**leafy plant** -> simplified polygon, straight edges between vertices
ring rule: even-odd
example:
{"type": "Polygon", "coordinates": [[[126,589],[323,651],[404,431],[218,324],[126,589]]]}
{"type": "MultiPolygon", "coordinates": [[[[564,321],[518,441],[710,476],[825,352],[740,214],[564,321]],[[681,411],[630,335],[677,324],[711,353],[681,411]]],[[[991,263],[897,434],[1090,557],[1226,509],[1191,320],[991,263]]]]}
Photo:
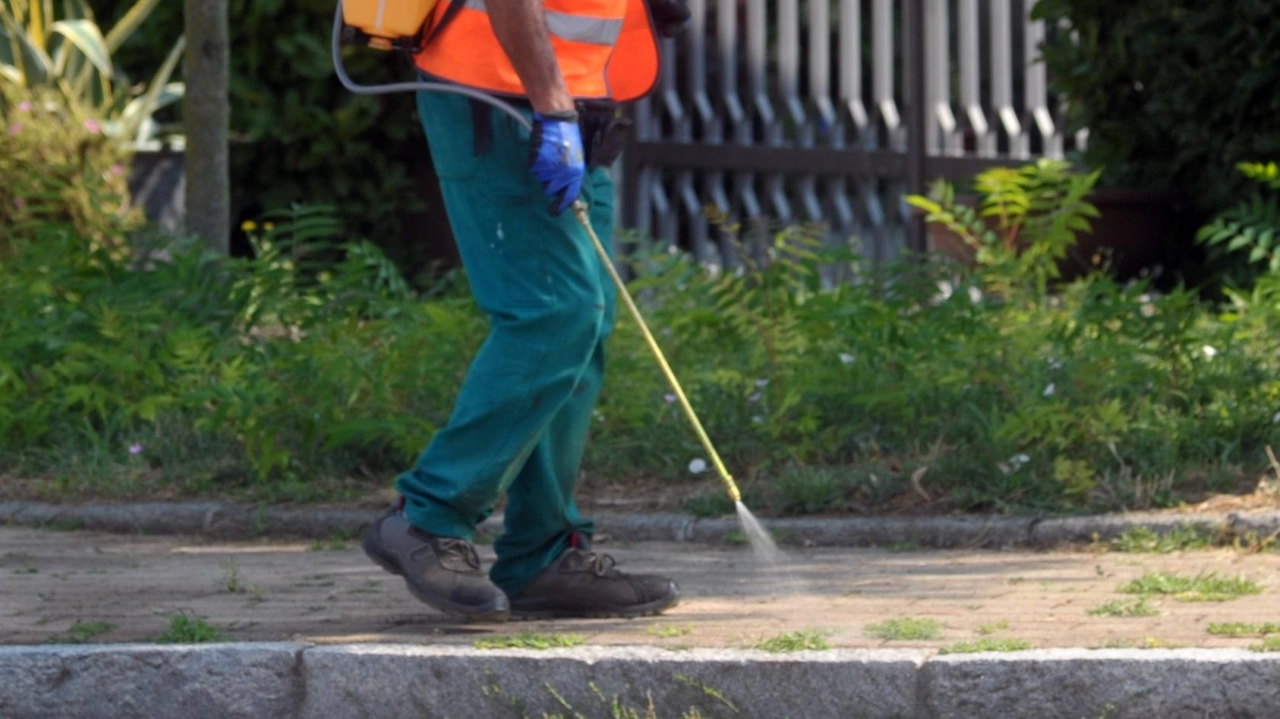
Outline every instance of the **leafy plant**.
{"type": "Polygon", "coordinates": [[[1187,550],[1208,548],[1213,545],[1214,536],[1212,531],[1202,525],[1179,524],[1166,532],[1159,532],[1143,526],[1131,527],[1111,542],[1111,547],[1117,551],[1136,553],[1168,553],[1187,550]]]}
{"type": "Polygon", "coordinates": [[[1099,173],[1079,174],[1065,161],[1043,159],[1019,168],[994,168],[977,175],[974,185],[980,197],[976,207],[957,202],[953,185],[946,181],[936,182],[930,196],[909,195],[906,202],[925,212],[925,222],[936,223],[951,231],[973,252],[976,263],[990,271],[984,276],[996,281],[993,289],[1004,293],[1026,284],[1042,294],[1048,282],[1059,277],[1058,263],[1076,243],[1078,233],[1090,230],[1089,219],[1099,217],[1098,211],[1086,198],[1098,180],[1099,173]]]}
{"type": "Polygon", "coordinates": [[[1013,638],[995,638],[985,637],[975,641],[964,641],[943,647],[939,650],[939,654],[965,654],[989,652],[1011,652],[1027,650],[1031,648],[1031,643],[1025,640],[1013,638]]]}
{"type": "Polygon", "coordinates": [[[1280,274],[1280,169],[1275,162],[1267,163],[1241,163],[1236,166],[1243,175],[1271,192],[1255,191],[1252,196],[1219,214],[1213,221],[1198,232],[1197,240],[1211,247],[1219,248],[1229,253],[1246,253],[1249,264],[1260,265],[1270,274],[1280,274]]]}
{"type": "Polygon", "coordinates": [[[1232,623],[1210,623],[1206,629],[1211,635],[1234,636],[1246,636],[1257,635],[1280,634],[1280,623],[1272,623],[1250,624],[1236,622],[1232,623]]]}
{"type": "Polygon", "coordinates": [[[189,644],[215,642],[223,640],[223,634],[219,629],[209,624],[205,618],[180,613],[171,616],[168,628],[154,640],[158,643],[177,644],[189,644]]]}
{"type": "Polygon", "coordinates": [[[753,648],[769,652],[778,653],[804,651],[825,650],[833,647],[823,633],[813,630],[802,630],[798,631],[782,634],[765,639],[755,644],[753,648]]]}
{"type": "Polygon", "coordinates": [[[887,640],[931,640],[940,637],[944,625],[934,619],[903,617],[869,625],[865,629],[867,636],[887,640]]]}
{"type": "Polygon", "coordinates": [[[49,88],[61,94],[66,106],[79,122],[103,121],[102,132],[127,144],[140,144],[153,140],[157,129],[152,114],[182,97],[184,84],[169,82],[186,47],[181,36],[166,54],[144,92],[135,87],[113,62],[113,56],[136,31],[160,0],[138,0],[108,32],[102,32],[85,0],[68,0],[60,4],[64,14],[57,16],[53,0],[4,0],[0,7],[0,80],[22,89],[49,88]]]}
{"type": "Polygon", "coordinates": [[[474,646],[478,649],[534,649],[541,650],[555,648],[564,648],[578,646],[586,642],[583,636],[575,634],[543,634],[532,632],[523,632],[515,635],[501,635],[486,639],[479,639],[474,642],[474,646]]]}
{"type": "Polygon", "coordinates": [[[1117,600],[1108,601],[1088,609],[1089,616],[1095,616],[1119,618],[1124,617],[1141,617],[1156,616],[1160,611],[1150,604],[1148,597],[1144,596],[1129,602],[1124,602],[1117,600]]]}
{"type": "Polygon", "coordinates": [[[1206,601],[1225,601],[1262,592],[1262,587],[1255,582],[1244,577],[1228,578],[1218,577],[1216,573],[1201,573],[1194,577],[1187,577],[1177,573],[1163,572],[1153,572],[1144,575],[1120,587],[1118,591],[1123,593],[1149,595],[1154,594],[1172,595],[1179,601],[1191,602],[1206,601]]]}

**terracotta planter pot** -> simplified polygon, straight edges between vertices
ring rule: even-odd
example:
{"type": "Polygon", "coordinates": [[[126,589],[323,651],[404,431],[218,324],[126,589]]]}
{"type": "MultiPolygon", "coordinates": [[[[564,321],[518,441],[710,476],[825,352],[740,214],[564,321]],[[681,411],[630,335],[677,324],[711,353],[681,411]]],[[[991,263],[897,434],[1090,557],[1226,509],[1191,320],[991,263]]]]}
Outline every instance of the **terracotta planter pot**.
{"type": "MultiPolygon", "coordinates": [[[[1167,191],[1120,189],[1100,189],[1091,194],[1090,199],[1102,216],[1091,221],[1093,231],[1079,235],[1077,244],[1059,264],[1063,282],[1075,279],[1104,264],[1109,266],[1113,275],[1123,280],[1137,276],[1145,269],[1174,263],[1185,250],[1188,232],[1180,226],[1184,201],[1178,193],[1167,191]]],[[[967,266],[974,265],[974,251],[954,233],[941,225],[929,224],[928,229],[929,249],[947,256],[967,266]]],[[[975,207],[979,198],[969,195],[957,195],[957,203],[975,207]]]]}

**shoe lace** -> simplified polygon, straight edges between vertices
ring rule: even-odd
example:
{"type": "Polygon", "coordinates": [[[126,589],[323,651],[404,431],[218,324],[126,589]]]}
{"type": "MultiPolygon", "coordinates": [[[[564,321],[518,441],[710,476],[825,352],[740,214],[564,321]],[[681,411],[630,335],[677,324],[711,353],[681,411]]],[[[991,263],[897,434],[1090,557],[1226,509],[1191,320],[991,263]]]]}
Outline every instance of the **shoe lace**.
{"type": "Polygon", "coordinates": [[[580,550],[576,550],[571,556],[574,565],[571,570],[578,571],[591,572],[597,576],[606,577],[619,575],[621,572],[615,568],[616,560],[610,555],[580,550]]]}
{"type": "Polygon", "coordinates": [[[446,566],[452,565],[456,568],[461,568],[460,564],[473,570],[480,569],[480,560],[474,545],[463,539],[458,538],[438,537],[433,542],[436,554],[442,564],[446,566]]]}

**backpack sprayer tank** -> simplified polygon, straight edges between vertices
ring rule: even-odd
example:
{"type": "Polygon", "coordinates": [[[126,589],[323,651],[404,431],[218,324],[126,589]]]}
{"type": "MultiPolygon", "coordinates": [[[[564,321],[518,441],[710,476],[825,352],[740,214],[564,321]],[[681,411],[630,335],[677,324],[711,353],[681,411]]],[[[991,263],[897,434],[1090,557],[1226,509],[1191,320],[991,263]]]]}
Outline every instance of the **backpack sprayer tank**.
{"type": "Polygon", "coordinates": [[[365,44],[372,48],[383,50],[397,49],[412,50],[417,46],[422,29],[438,0],[343,0],[341,4],[344,39],[352,43],[365,44]]]}

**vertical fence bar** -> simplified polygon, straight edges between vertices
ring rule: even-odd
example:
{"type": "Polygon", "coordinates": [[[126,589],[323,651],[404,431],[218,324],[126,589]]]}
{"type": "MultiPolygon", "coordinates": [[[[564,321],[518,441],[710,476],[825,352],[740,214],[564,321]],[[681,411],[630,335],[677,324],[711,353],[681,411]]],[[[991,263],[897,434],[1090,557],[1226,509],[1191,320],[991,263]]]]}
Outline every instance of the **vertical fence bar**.
{"type": "Polygon", "coordinates": [[[1041,139],[1041,154],[1053,158],[1062,158],[1064,154],[1064,138],[1056,123],[1049,107],[1047,81],[1047,68],[1040,58],[1040,44],[1046,39],[1046,23],[1042,20],[1035,20],[1032,15],[1035,4],[1032,0],[1028,0],[1025,5],[1025,84],[1026,102],[1032,125],[1036,128],[1041,139]]]}
{"type": "Polygon", "coordinates": [[[997,137],[992,131],[983,107],[981,90],[982,58],[980,43],[980,11],[978,0],[959,0],[958,13],[960,80],[961,101],[968,126],[974,137],[974,143],[978,156],[993,157],[997,150],[997,137]]]}
{"type": "Polygon", "coordinates": [[[1030,156],[1029,143],[1014,107],[1013,88],[1013,38],[1012,34],[1013,0],[992,0],[991,13],[991,69],[992,103],[1009,142],[1009,154],[1017,159],[1030,156]]]}
{"type": "MultiPolygon", "coordinates": [[[[925,170],[928,153],[926,130],[929,111],[926,84],[926,69],[927,55],[924,43],[926,35],[926,0],[906,0],[904,4],[903,24],[904,36],[904,90],[906,109],[907,139],[907,168],[906,191],[910,193],[922,193],[925,189],[925,170]]],[[[926,250],[923,221],[908,214],[906,218],[908,247],[914,251],[922,253],[926,250]]]]}
{"type": "Polygon", "coordinates": [[[895,97],[895,68],[894,13],[893,0],[873,0],[873,93],[885,136],[882,145],[902,149],[902,123],[895,97]]]}
{"type": "Polygon", "coordinates": [[[950,17],[948,0],[927,0],[924,19],[925,73],[928,109],[926,146],[931,154],[956,154],[958,149],[957,123],[951,107],[950,17]]]}

